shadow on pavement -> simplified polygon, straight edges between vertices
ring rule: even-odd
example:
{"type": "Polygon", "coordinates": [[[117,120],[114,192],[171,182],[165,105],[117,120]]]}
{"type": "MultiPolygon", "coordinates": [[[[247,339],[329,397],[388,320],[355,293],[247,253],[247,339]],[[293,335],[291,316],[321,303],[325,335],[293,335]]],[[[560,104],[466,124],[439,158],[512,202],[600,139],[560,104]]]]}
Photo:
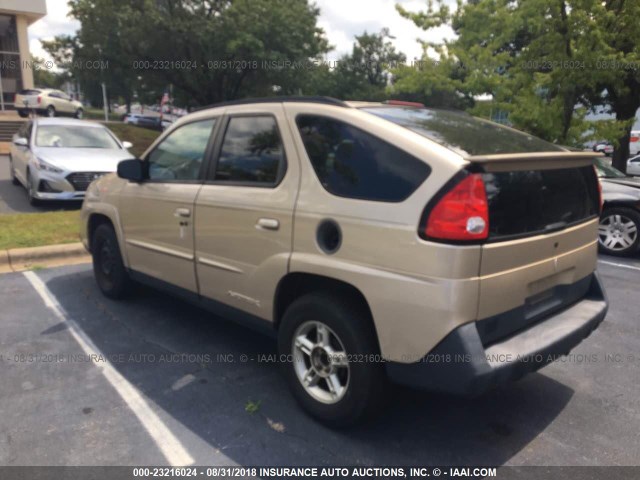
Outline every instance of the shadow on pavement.
{"type": "Polygon", "coordinates": [[[364,425],[348,430],[332,431],[313,421],[301,411],[289,393],[275,363],[260,360],[259,355],[275,354],[275,341],[166,295],[141,287],[129,301],[116,302],[105,299],[94,284],[91,271],[85,271],[51,278],[46,284],[70,315],[106,355],[125,354],[129,361],[114,364],[121,374],[170,415],[212,446],[242,465],[501,465],[522,450],[562,412],[574,391],[542,374],[533,374],[518,383],[475,399],[461,399],[417,392],[398,387],[390,388],[390,401],[380,417],[364,425]],[[193,355],[176,362],[159,362],[160,357],[175,354],[193,355]],[[244,409],[248,401],[261,402],[258,412],[250,415],[244,409]]]}

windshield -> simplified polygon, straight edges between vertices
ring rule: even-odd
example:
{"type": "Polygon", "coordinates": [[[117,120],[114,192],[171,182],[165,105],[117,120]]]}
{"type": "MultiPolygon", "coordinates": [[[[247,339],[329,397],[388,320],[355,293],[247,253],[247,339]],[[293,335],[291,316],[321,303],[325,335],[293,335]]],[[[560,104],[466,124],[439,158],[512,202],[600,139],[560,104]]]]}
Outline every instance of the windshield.
{"type": "Polygon", "coordinates": [[[595,158],[595,166],[597,171],[598,177],[603,178],[625,178],[628,176],[622,172],[611,165],[605,160],[601,158],[595,158]]]}
{"type": "Polygon", "coordinates": [[[120,147],[114,138],[105,128],[99,127],[88,127],[73,125],[42,125],[37,128],[36,139],[36,146],[41,147],[76,148],[120,149],[120,147]]]}
{"type": "Polygon", "coordinates": [[[462,113],[443,110],[434,110],[422,108],[402,107],[370,107],[363,110],[405,127],[446,147],[464,156],[513,153],[564,151],[562,148],[531,135],[462,113]]]}

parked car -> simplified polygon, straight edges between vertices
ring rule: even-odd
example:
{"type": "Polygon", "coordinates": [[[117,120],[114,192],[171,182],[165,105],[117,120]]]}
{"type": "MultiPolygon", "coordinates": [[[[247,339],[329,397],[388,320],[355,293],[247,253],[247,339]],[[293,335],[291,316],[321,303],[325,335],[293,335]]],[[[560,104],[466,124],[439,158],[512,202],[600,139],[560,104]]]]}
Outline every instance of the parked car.
{"type": "Polygon", "coordinates": [[[91,185],[81,211],[83,242],[92,255],[96,284],[107,297],[120,298],[131,292],[131,280],[160,287],[229,317],[265,328],[277,336],[280,362],[294,396],[308,413],[333,426],[344,426],[365,417],[380,407],[388,380],[428,390],[472,396],[536,370],[569,351],[593,331],[603,319],[608,308],[596,270],[600,199],[592,152],[571,152],[526,134],[461,113],[378,103],[347,103],[318,97],[233,102],[185,116],[160,136],[141,158],[120,162],[117,175],[107,175],[91,185]]]}
{"type": "Polygon", "coordinates": [[[614,152],[614,148],[612,144],[608,142],[604,141],[596,143],[593,147],[593,151],[603,153],[607,156],[611,156],[614,152]]]}
{"type": "Polygon", "coordinates": [[[629,256],[638,252],[640,239],[638,235],[640,228],[640,179],[627,175],[613,167],[606,161],[599,159],[595,161],[597,170],[601,182],[603,191],[604,206],[600,221],[600,225],[598,234],[600,250],[604,253],[620,256],[629,256]]]}
{"type": "Polygon", "coordinates": [[[630,151],[630,155],[636,155],[640,154],[640,130],[634,130],[636,131],[631,131],[630,136],[630,141],[629,145],[630,151]]]}
{"type": "Polygon", "coordinates": [[[14,136],[10,151],[10,173],[14,185],[21,185],[26,188],[30,203],[35,204],[49,200],[79,200],[83,198],[90,183],[104,174],[116,171],[119,161],[133,157],[127,150],[133,146],[128,142],[120,142],[112,132],[100,124],[86,121],[70,119],[35,119],[25,122],[14,136]]]}
{"type": "Polygon", "coordinates": [[[124,115],[123,120],[124,123],[152,129],[157,130],[162,130],[163,126],[159,116],[149,116],[138,114],[134,114],[131,113],[124,115]]]}
{"type": "Polygon", "coordinates": [[[640,155],[638,155],[628,159],[627,164],[627,174],[629,175],[640,176],[640,155]]]}
{"type": "Polygon", "coordinates": [[[49,117],[62,116],[71,116],[80,119],[83,117],[84,111],[82,103],[73,99],[67,94],[59,90],[51,89],[25,89],[15,95],[14,105],[19,115],[24,118],[28,117],[30,111],[34,111],[39,114],[43,114],[49,117]]]}

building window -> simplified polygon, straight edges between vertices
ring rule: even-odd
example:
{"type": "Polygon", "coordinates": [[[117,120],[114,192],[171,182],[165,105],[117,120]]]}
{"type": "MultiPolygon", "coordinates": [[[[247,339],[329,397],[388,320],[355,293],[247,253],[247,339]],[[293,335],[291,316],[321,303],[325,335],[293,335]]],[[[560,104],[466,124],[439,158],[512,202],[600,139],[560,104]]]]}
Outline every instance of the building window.
{"type": "Polygon", "coordinates": [[[15,94],[22,89],[22,75],[16,21],[16,17],[11,15],[0,15],[0,91],[2,95],[2,107],[13,104],[15,94]]]}
{"type": "Polygon", "coordinates": [[[19,53],[17,30],[16,23],[16,17],[11,15],[0,15],[0,52],[4,52],[19,53]]]}

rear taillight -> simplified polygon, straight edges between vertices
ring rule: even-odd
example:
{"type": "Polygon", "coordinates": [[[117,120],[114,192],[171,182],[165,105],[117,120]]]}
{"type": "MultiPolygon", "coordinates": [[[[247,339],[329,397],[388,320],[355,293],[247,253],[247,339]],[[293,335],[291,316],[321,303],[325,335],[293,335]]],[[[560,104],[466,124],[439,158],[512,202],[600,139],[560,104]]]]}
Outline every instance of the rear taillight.
{"type": "Polygon", "coordinates": [[[461,241],[482,240],[488,238],[489,226],[489,211],[485,185],[481,174],[470,174],[465,177],[446,193],[429,212],[424,227],[423,236],[431,239],[461,241]]]}
{"type": "Polygon", "coordinates": [[[42,99],[40,95],[37,97],[37,103],[40,104],[41,104],[42,99]]]}

